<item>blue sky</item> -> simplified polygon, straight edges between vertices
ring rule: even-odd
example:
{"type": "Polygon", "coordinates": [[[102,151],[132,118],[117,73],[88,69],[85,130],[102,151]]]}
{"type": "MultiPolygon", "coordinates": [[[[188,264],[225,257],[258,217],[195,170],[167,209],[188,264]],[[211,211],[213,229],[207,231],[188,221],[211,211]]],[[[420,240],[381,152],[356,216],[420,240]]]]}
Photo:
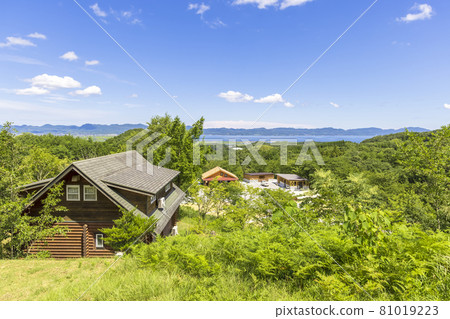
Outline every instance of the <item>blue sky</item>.
{"type": "Polygon", "coordinates": [[[86,13],[72,0],[38,1],[2,0],[0,15],[0,120],[21,124],[146,123],[152,116],[167,113],[179,116],[188,124],[204,115],[207,127],[329,127],[348,128],[369,127],[396,128],[418,126],[433,129],[449,123],[450,115],[450,2],[439,0],[380,0],[291,88],[282,96],[283,92],[372,4],[374,0],[303,0],[105,1],[76,0],[86,13]],[[135,60],[125,53],[123,47],[135,60]],[[118,42],[112,40],[105,31],[118,42]]]}

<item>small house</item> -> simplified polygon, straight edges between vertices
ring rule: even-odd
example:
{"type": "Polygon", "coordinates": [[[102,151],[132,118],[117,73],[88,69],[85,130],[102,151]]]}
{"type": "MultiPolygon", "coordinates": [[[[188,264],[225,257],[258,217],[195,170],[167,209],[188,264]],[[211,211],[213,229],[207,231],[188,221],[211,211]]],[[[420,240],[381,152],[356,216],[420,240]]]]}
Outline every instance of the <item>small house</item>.
{"type": "Polygon", "coordinates": [[[208,185],[210,181],[216,180],[220,182],[225,182],[238,181],[239,179],[236,175],[220,167],[216,167],[202,174],[202,180],[205,185],[208,185]]]}
{"type": "Polygon", "coordinates": [[[268,173],[262,172],[264,173],[244,173],[244,179],[248,180],[249,181],[257,181],[259,182],[268,181],[272,179],[274,179],[274,173],[268,173]]]}
{"type": "Polygon", "coordinates": [[[277,174],[277,182],[280,187],[288,188],[293,189],[308,189],[309,187],[309,183],[307,179],[299,176],[295,174],[277,174]]]}
{"type": "Polygon", "coordinates": [[[64,220],[60,225],[66,226],[68,230],[65,236],[57,236],[50,238],[44,243],[34,243],[31,248],[32,254],[43,250],[47,251],[55,258],[86,257],[106,257],[113,256],[116,252],[104,244],[101,229],[114,226],[113,221],[121,217],[119,207],[131,211],[144,218],[154,216],[157,220],[154,235],[168,236],[175,225],[180,205],[186,194],[176,184],[179,172],[177,171],[152,165],[136,151],[131,151],[111,155],[75,162],[54,178],[25,185],[21,191],[28,193],[34,193],[30,204],[24,212],[32,216],[38,214],[42,208],[44,200],[52,186],[58,183],[64,182],[64,194],[59,205],[66,207],[69,211],[58,213],[64,220]]]}

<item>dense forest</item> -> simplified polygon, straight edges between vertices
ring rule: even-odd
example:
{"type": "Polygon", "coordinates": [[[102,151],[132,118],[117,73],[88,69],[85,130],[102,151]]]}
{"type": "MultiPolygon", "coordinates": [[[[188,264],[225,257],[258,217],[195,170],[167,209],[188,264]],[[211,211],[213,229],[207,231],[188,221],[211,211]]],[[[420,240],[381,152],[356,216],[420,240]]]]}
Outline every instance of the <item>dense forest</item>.
{"type": "MultiPolygon", "coordinates": [[[[316,143],[325,165],[319,165],[312,154],[301,157],[303,144],[288,145],[286,163],[282,163],[282,146],[267,144],[243,144],[234,149],[224,145],[222,158],[206,160],[218,152],[218,146],[200,144],[200,166],[192,162],[194,146],[202,133],[203,119],[188,128],[177,118],[165,116],[152,118],[148,124],[149,131],[170,137],[170,141],[155,153],[154,159],[157,164],[169,150],[172,160],[166,166],[181,171],[181,186],[188,194],[189,203],[181,209],[180,236],[161,238],[149,245],[141,244],[133,246],[125,264],[131,268],[179,278],[177,284],[171,283],[174,298],[193,300],[259,300],[282,299],[313,300],[450,300],[450,125],[432,132],[416,133],[408,132],[372,138],[361,143],[341,142],[316,143]],[[284,190],[272,191],[246,188],[239,183],[222,184],[213,183],[209,188],[196,183],[201,173],[216,166],[221,166],[242,178],[244,172],[294,173],[310,179],[311,195],[298,200],[284,190]],[[264,163],[255,161],[252,149],[257,149],[264,163]]],[[[55,189],[39,220],[30,220],[20,214],[27,200],[19,197],[18,190],[21,185],[54,176],[72,161],[126,151],[126,142],[141,129],[131,130],[102,142],[87,138],[67,136],[16,134],[8,122],[0,132],[0,253],[2,258],[24,257],[21,247],[29,242],[49,235],[49,225],[57,221],[49,217],[53,209],[65,209],[57,204],[59,189],[55,189]]],[[[159,299],[141,291],[129,299],[159,299]]],[[[94,290],[92,299],[101,299],[106,296],[99,290],[94,290]]],[[[121,289],[107,298],[120,298],[121,289]]]]}

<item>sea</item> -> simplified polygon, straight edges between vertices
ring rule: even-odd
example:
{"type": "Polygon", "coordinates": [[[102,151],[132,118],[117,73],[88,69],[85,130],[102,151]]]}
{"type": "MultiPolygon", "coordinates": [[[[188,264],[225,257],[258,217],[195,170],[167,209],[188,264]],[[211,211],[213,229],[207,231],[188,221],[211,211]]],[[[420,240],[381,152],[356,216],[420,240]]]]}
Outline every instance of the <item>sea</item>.
{"type": "Polygon", "coordinates": [[[307,140],[311,140],[315,142],[325,142],[346,141],[358,143],[377,135],[363,136],[337,135],[301,136],[261,136],[253,135],[255,136],[243,135],[204,135],[200,138],[205,140],[205,142],[233,141],[240,142],[250,142],[263,141],[268,143],[275,142],[304,142],[307,140]]]}

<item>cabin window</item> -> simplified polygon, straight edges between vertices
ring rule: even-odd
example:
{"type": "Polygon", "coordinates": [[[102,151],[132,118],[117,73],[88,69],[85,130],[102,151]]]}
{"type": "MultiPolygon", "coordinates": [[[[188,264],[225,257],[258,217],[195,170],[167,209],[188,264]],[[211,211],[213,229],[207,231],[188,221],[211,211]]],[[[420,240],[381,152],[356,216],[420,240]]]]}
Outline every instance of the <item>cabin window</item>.
{"type": "Polygon", "coordinates": [[[67,201],[80,201],[80,186],[78,185],[67,185],[66,189],[66,193],[67,201]]]}
{"type": "Polygon", "coordinates": [[[74,182],[79,182],[80,180],[80,175],[75,175],[71,177],[71,181],[74,182]]]}
{"type": "Polygon", "coordinates": [[[103,234],[96,234],[95,238],[96,242],[95,241],[96,247],[97,248],[104,248],[103,234]]]}
{"type": "Polygon", "coordinates": [[[153,204],[156,200],[156,196],[154,195],[149,196],[150,198],[150,203],[153,204]]]}
{"type": "Polygon", "coordinates": [[[224,174],[224,177],[228,177],[228,175],[226,174],[224,174]]]}
{"type": "Polygon", "coordinates": [[[97,201],[97,191],[95,187],[93,186],[88,185],[84,185],[84,200],[87,201],[97,201]]]}
{"type": "Polygon", "coordinates": [[[171,183],[168,183],[165,187],[165,192],[168,192],[169,191],[171,187],[171,183]]]}

